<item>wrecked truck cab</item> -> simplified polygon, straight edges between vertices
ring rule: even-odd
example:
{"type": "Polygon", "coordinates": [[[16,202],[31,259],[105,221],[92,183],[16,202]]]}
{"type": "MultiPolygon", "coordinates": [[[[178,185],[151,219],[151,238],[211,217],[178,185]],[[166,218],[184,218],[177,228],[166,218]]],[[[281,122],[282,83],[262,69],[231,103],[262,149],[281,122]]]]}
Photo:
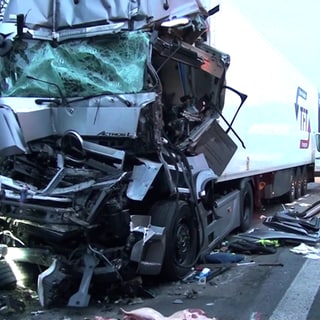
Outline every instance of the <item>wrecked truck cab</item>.
{"type": "MultiPolygon", "coordinates": [[[[26,2],[11,0],[7,5],[0,28],[11,23],[17,28],[15,34],[2,32],[12,41],[10,49],[0,57],[0,124],[1,193],[0,202],[1,240],[9,246],[8,257],[40,264],[43,269],[38,279],[38,291],[41,304],[46,307],[57,305],[88,306],[92,287],[97,279],[107,282],[125,281],[136,275],[161,275],[168,279],[179,279],[185,275],[204,252],[224,235],[237,226],[238,219],[228,220],[228,226],[214,235],[213,225],[219,211],[228,205],[214,196],[213,185],[235,152],[236,146],[217,122],[223,107],[226,73],[229,63],[229,56],[205,44],[202,37],[206,31],[206,11],[195,1],[187,1],[185,7],[174,1],[167,6],[163,3],[149,5],[148,1],[121,1],[121,5],[110,7],[107,1],[96,1],[94,6],[88,7],[88,1],[32,1],[26,2]],[[184,23],[163,24],[171,17],[185,17],[184,23]],[[218,147],[221,153],[218,158],[213,154],[218,147]]],[[[236,200],[240,192],[234,191],[228,198],[228,203],[236,200]]]]}

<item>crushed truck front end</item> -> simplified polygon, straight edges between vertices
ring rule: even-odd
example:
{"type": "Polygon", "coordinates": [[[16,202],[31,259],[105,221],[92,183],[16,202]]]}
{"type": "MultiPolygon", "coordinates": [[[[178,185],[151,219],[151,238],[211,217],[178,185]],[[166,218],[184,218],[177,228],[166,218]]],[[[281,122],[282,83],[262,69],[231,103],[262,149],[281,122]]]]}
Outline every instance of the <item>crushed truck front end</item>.
{"type": "MultiPolygon", "coordinates": [[[[1,241],[9,246],[8,256],[19,256],[23,260],[41,265],[43,271],[39,274],[38,291],[41,304],[46,307],[57,305],[85,306],[89,303],[91,286],[97,283],[129,281],[134,275],[164,275],[173,279],[183,277],[208,245],[206,226],[210,215],[214,218],[213,208],[216,203],[210,189],[217,177],[224,169],[235,151],[235,146],[217,122],[223,107],[225,76],[229,63],[229,56],[206,45],[202,38],[206,31],[206,18],[208,14],[196,1],[187,0],[183,6],[176,1],[157,1],[123,1],[111,8],[108,1],[96,1],[93,7],[90,1],[12,1],[2,1],[0,68],[0,148],[1,170],[0,183],[1,241]],[[214,148],[220,148],[219,158],[214,155],[214,148]],[[172,17],[185,19],[172,21],[172,17]]],[[[236,227],[238,220],[230,221],[229,229],[236,227]]]]}

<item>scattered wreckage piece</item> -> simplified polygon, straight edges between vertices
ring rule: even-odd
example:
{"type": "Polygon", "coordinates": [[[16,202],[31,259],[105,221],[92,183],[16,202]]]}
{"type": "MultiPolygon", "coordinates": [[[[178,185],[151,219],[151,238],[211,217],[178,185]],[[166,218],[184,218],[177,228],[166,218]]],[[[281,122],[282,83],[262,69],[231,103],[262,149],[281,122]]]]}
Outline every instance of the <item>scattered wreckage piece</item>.
{"type": "Polygon", "coordinates": [[[5,317],[2,319],[7,319],[10,315],[19,313],[22,314],[25,310],[25,304],[22,299],[18,299],[15,297],[11,295],[0,295],[0,315],[1,315],[5,317]]]}
{"type": "MultiPolygon", "coordinates": [[[[299,214],[298,217],[304,218],[306,219],[311,218],[319,214],[320,212],[320,201],[317,201],[310,207],[306,210],[301,213],[301,217],[299,214]]],[[[288,213],[290,216],[290,209],[288,213]]]]}
{"type": "Polygon", "coordinates": [[[7,256],[8,252],[8,248],[6,245],[0,244],[0,290],[5,289],[12,289],[16,287],[17,281],[16,277],[10,265],[6,259],[5,257],[7,256]]]}
{"type": "Polygon", "coordinates": [[[275,254],[279,245],[278,240],[255,239],[246,239],[245,237],[241,237],[241,233],[240,235],[236,236],[233,237],[230,242],[228,246],[228,248],[231,252],[251,255],[258,254],[275,254]]]}
{"type": "Polygon", "coordinates": [[[203,310],[199,309],[186,309],[178,311],[169,316],[165,316],[153,308],[145,307],[146,308],[141,308],[129,311],[121,309],[124,315],[123,320],[140,320],[144,319],[153,320],[187,320],[191,319],[206,320],[215,320],[215,317],[211,318],[207,316],[207,315],[203,310]]]}
{"type": "Polygon", "coordinates": [[[314,215],[317,213],[319,203],[302,212],[294,212],[290,210],[284,210],[276,212],[273,216],[264,217],[263,224],[268,227],[268,229],[256,228],[244,233],[240,233],[232,237],[232,238],[229,244],[229,249],[234,252],[263,254],[274,253],[277,248],[258,242],[264,240],[276,240],[280,242],[291,243],[299,243],[304,242],[314,246],[320,242],[320,217],[314,215]]]}
{"type": "Polygon", "coordinates": [[[267,217],[263,220],[263,224],[273,229],[300,234],[308,236],[308,235],[312,236],[319,237],[320,221],[320,217],[313,217],[308,219],[296,217],[289,216],[285,211],[281,211],[271,216],[267,217]]]}
{"type": "Polygon", "coordinates": [[[245,258],[244,255],[236,254],[228,252],[213,252],[205,256],[205,263],[216,263],[214,264],[221,263],[237,263],[241,261],[245,258]]]}
{"type": "Polygon", "coordinates": [[[11,268],[8,262],[4,258],[0,258],[0,290],[7,289],[12,289],[16,287],[17,281],[16,277],[11,268]]]}
{"type": "MultiPolygon", "coordinates": [[[[249,262],[231,263],[225,263],[221,264],[222,267],[226,267],[226,266],[231,268],[232,267],[254,266],[269,267],[281,267],[285,266],[281,263],[273,262],[269,262],[261,263],[254,261],[249,261],[249,262]]],[[[219,266],[215,264],[213,265],[208,265],[211,266],[219,266]]]]}
{"type": "MultiPolygon", "coordinates": [[[[197,281],[200,284],[204,284],[208,281],[234,267],[251,266],[264,266],[281,267],[284,265],[282,263],[278,263],[270,262],[260,263],[252,260],[248,261],[245,260],[245,255],[241,254],[236,254],[232,252],[217,252],[207,256],[204,264],[200,264],[193,268],[190,272],[182,281],[186,283],[189,283],[197,281]]],[[[250,251],[250,247],[253,248],[253,247],[257,248],[256,243],[259,248],[262,244],[257,241],[253,242],[242,239],[239,239],[240,242],[245,242],[247,246],[243,245],[243,251],[241,252],[249,254],[258,253],[257,249],[250,251]]],[[[272,252],[266,251],[262,253],[273,253],[276,251],[272,252]]]]}
{"type": "Polygon", "coordinates": [[[248,232],[236,234],[234,238],[255,242],[261,239],[277,240],[281,243],[299,243],[304,242],[311,245],[317,245],[320,241],[319,236],[313,235],[307,235],[281,231],[277,230],[271,229],[254,228],[248,232]]]}
{"type": "Polygon", "coordinates": [[[302,243],[297,246],[290,249],[290,253],[291,252],[302,255],[307,258],[316,259],[320,259],[320,248],[309,246],[304,243],[302,243]]]}

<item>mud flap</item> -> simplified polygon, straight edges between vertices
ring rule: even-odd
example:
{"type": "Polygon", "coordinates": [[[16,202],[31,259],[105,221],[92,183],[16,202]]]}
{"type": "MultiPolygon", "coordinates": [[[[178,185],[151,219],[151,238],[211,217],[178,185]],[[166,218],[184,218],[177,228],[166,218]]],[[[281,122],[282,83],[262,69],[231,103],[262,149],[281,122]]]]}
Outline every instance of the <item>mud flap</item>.
{"type": "Polygon", "coordinates": [[[49,307],[65,305],[66,295],[69,291],[69,284],[73,282],[71,277],[62,271],[63,267],[61,261],[55,258],[49,268],[42,272],[38,277],[37,289],[40,305],[45,308],[49,308],[49,307]]]}
{"type": "Polygon", "coordinates": [[[84,267],[81,282],[77,292],[70,296],[71,293],[76,291],[76,280],[72,274],[68,273],[67,268],[61,261],[55,258],[49,268],[43,272],[38,277],[38,295],[41,306],[46,308],[60,306],[65,306],[65,305],[73,307],[84,307],[88,306],[91,297],[89,293],[89,288],[95,268],[98,262],[94,256],[86,253],[83,258],[84,267]]]}
{"type": "Polygon", "coordinates": [[[133,224],[137,226],[135,228],[134,225],[131,231],[136,232],[143,232],[143,238],[136,242],[132,250],[130,260],[138,263],[138,267],[137,269],[138,273],[146,275],[156,275],[160,273],[166,247],[165,232],[165,228],[151,225],[141,226],[146,224],[145,217],[143,216],[132,216],[133,224]]]}

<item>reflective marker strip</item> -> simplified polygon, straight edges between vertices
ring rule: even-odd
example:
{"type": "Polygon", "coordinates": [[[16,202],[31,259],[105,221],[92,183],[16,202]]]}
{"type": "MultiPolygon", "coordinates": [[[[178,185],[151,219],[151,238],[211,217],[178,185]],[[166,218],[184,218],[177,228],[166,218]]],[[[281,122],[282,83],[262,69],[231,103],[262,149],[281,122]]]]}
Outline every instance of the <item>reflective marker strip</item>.
{"type": "Polygon", "coordinates": [[[299,272],[293,281],[271,316],[268,320],[302,320],[307,319],[309,312],[315,297],[320,286],[320,260],[308,259],[303,265],[299,272]]]}

